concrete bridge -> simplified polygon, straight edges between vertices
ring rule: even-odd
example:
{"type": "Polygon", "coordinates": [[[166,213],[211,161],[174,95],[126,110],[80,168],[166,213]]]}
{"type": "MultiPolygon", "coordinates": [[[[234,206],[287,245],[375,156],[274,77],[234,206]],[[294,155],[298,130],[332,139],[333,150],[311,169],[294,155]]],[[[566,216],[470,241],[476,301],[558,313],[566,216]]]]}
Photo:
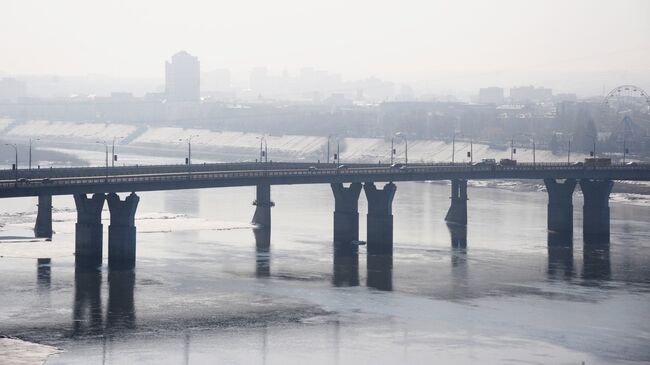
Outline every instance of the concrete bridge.
{"type": "Polygon", "coordinates": [[[451,180],[450,206],[445,219],[451,224],[462,226],[467,225],[467,181],[473,179],[539,179],[544,181],[549,198],[547,223],[549,231],[570,235],[573,231],[573,192],[579,183],[584,196],[583,217],[583,231],[586,236],[609,236],[609,196],[615,180],[650,181],[650,164],[602,166],[598,167],[552,163],[520,164],[514,166],[451,164],[411,164],[407,166],[357,164],[340,167],[330,164],[284,163],[244,163],[234,164],[177,165],[137,167],[50,169],[31,171],[12,171],[14,178],[0,180],[0,198],[38,196],[38,213],[35,226],[35,236],[40,237],[52,237],[52,195],[73,195],[77,209],[75,252],[77,263],[96,267],[102,264],[103,227],[100,216],[106,201],[110,212],[110,224],[108,228],[108,259],[110,267],[134,267],[136,256],[136,229],[134,220],[139,198],[135,192],[241,186],[256,186],[255,212],[252,220],[259,228],[271,232],[271,185],[330,184],[335,200],[333,238],[336,248],[356,250],[359,233],[358,199],[363,189],[368,202],[367,225],[367,248],[369,255],[391,255],[393,248],[393,226],[392,203],[397,187],[395,182],[406,181],[451,180]],[[122,200],[116,193],[131,193],[122,200]],[[377,182],[387,182],[382,186],[377,186],[377,182]]]}

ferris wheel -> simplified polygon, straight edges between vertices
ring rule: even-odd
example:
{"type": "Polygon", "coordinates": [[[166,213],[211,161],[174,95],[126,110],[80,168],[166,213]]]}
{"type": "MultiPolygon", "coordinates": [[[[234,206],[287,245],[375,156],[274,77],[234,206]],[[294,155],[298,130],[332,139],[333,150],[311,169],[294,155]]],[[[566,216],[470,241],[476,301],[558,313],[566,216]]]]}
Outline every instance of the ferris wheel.
{"type": "Polygon", "coordinates": [[[650,98],[647,93],[640,87],[632,85],[622,85],[611,90],[603,99],[603,104],[609,108],[614,109],[618,112],[630,112],[635,111],[645,113],[650,112],[650,98]]]}

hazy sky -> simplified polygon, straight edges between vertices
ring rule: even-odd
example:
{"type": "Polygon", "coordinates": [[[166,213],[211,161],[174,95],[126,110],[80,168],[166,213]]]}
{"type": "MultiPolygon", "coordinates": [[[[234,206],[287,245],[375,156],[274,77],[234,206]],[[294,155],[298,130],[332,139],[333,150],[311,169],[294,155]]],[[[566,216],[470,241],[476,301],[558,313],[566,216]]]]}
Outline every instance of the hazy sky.
{"type": "Polygon", "coordinates": [[[306,65],[341,73],[345,79],[375,76],[398,81],[431,80],[479,75],[533,74],[543,72],[581,72],[608,71],[650,74],[650,0],[612,1],[583,0],[451,1],[356,1],[352,0],[302,1],[276,0],[198,1],[192,0],[176,1],[0,0],[0,71],[16,74],[51,74],[80,75],[97,73],[112,76],[138,76],[163,78],[165,60],[182,48],[199,57],[204,71],[219,68],[230,68],[236,77],[246,78],[252,67],[267,66],[278,73],[285,69],[293,74],[306,65]]]}

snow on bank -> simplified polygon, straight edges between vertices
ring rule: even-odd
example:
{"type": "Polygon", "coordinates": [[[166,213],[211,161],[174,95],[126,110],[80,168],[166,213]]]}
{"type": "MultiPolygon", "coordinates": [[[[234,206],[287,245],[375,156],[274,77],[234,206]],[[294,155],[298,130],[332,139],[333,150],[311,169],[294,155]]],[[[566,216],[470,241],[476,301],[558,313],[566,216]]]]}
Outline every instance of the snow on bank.
{"type": "Polygon", "coordinates": [[[54,347],[29,342],[18,339],[10,338],[0,338],[0,363],[2,364],[23,365],[44,364],[48,357],[62,351],[54,347]]]}
{"type": "Polygon", "coordinates": [[[77,140],[81,139],[85,139],[94,141],[99,140],[112,140],[114,136],[125,137],[135,132],[137,128],[134,126],[121,124],[93,123],[57,122],[52,122],[44,120],[32,120],[17,125],[7,131],[6,136],[11,137],[25,138],[30,137],[35,138],[40,137],[45,139],[50,138],[68,138],[77,140]]]}
{"type": "MultiPolygon", "coordinates": [[[[149,127],[141,134],[136,126],[120,124],[60,122],[36,120],[26,122],[7,128],[12,121],[3,122],[0,118],[0,130],[6,129],[5,133],[8,137],[25,138],[41,138],[40,146],[46,145],[48,140],[62,140],[84,141],[111,140],[115,136],[127,137],[120,145],[177,149],[185,147],[187,139],[192,135],[192,147],[194,151],[233,153],[244,153],[256,157],[260,147],[260,138],[263,134],[226,131],[213,131],[206,129],[187,129],[175,127],[149,127]]],[[[466,141],[457,141],[454,149],[451,142],[435,140],[408,140],[408,162],[450,162],[455,149],[455,162],[469,162],[467,152],[473,151],[473,161],[479,161],[483,158],[510,158],[510,149],[505,147],[500,149],[477,143],[472,146],[466,141]]],[[[327,137],[321,136],[289,135],[265,135],[270,159],[283,160],[326,160],[327,137]]],[[[340,143],[341,162],[390,162],[391,140],[382,138],[341,138],[340,143]]],[[[564,154],[555,155],[547,150],[536,150],[536,162],[565,162],[568,157],[564,154]]],[[[531,147],[518,147],[514,158],[521,162],[533,162],[533,152],[531,147]]],[[[405,161],[405,142],[401,139],[395,137],[396,161],[401,162],[405,161]]],[[[330,158],[336,153],[337,145],[336,139],[332,138],[330,146],[330,158]]],[[[574,152],[571,156],[571,161],[579,161],[588,156],[574,152]]]]}
{"type": "MultiPolygon", "coordinates": [[[[134,144],[178,145],[185,144],[187,139],[192,135],[192,146],[197,149],[206,148],[239,149],[259,150],[261,134],[238,132],[219,132],[202,129],[188,129],[169,127],[163,128],[150,128],[144,133],[133,141],[134,144]]],[[[326,137],[287,135],[278,136],[266,135],[265,139],[270,152],[279,152],[294,157],[304,157],[321,151],[326,141],[326,137]]]]}

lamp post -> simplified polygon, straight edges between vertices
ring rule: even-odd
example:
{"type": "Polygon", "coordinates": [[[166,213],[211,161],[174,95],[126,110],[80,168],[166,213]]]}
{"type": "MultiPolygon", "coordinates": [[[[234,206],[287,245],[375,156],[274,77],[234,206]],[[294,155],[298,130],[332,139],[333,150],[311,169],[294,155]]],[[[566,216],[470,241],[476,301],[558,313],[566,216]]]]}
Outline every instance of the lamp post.
{"type": "Polygon", "coordinates": [[[32,142],[40,140],[41,139],[31,139],[30,137],[29,142],[29,165],[28,169],[31,170],[32,162],[32,142]]]}
{"type": "Polygon", "coordinates": [[[330,143],[331,135],[328,135],[327,140],[327,154],[326,161],[328,165],[330,162],[330,143]]]}
{"type": "Polygon", "coordinates": [[[340,164],[340,141],[337,136],[337,151],[336,158],[337,164],[340,164]]]}
{"type": "Polygon", "coordinates": [[[473,163],[473,139],[474,138],[470,139],[470,165],[474,164],[473,163]]]}
{"type": "Polygon", "coordinates": [[[626,156],[628,152],[628,150],[626,146],[626,137],[624,134],[623,143],[623,164],[627,163],[626,162],[626,156]]]}
{"type": "Polygon", "coordinates": [[[585,135],[588,137],[592,138],[593,143],[593,147],[591,153],[592,156],[590,157],[596,158],[597,154],[596,148],[597,136],[598,135],[585,135]]]}
{"type": "Polygon", "coordinates": [[[114,167],[114,163],[116,159],[115,150],[115,143],[116,139],[121,139],[125,137],[113,137],[112,144],[111,164],[111,167],[114,167]]]}
{"type": "Polygon", "coordinates": [[[264,162],[268,162],[268,148],[266,139],[264,135],[261,136],[256,138],[260,140],[260,154],[259,161],[260,163],[264,162]]]}
{"type": "Polygon", "coordinates": [[[394,162],[394,156],[395,152],[394,145],[394,136],[392,136],[391,139],[391,145],[390,156],[390,160],[391,166],[394,162]]]}
{"type": "Polygon", "coordinates": [[[570,161],[571,147],[571,138],[569,138],[568,141],[568,149],[567,160],[567,164],[570,165],[570,161]]]}
{"type": "MultiPolygon", "coordinates": [[[[187,138],[188,148],[188,154],[187,161],[188,169],[189,171],[189,166],[191,166],[191,142],[193,137],[197,137],[200,135],[191,135],[187,138]]],[[[179,141],[183,141],[183,139],[179,139],[179,141]]]]}
{"type": "Polygon", "coordinates": [[[14,171],[16,183],[17,185],[18,179],[18,149],[16,144],[5,144],[6,146],[10,146],[14,148],[15,152],[15,160],[14,171]]]}
{"type": "Polygon", "coordinates": [[[405,164],[408,165],[408,142],[407,138],[405,134],[401,132],[397,132],[395,135],[395,136],[400,137],[404,140],[405,144],[405,164]]]}
{"type": "Polygon", "coordinates": [[[108,154],[108,144],[107,142],[102,140],[103,141],[96,141],[96,143],[100,144],[104,144],[105,148],[105,177],[107,181],[109,173],[108,154]]]}

